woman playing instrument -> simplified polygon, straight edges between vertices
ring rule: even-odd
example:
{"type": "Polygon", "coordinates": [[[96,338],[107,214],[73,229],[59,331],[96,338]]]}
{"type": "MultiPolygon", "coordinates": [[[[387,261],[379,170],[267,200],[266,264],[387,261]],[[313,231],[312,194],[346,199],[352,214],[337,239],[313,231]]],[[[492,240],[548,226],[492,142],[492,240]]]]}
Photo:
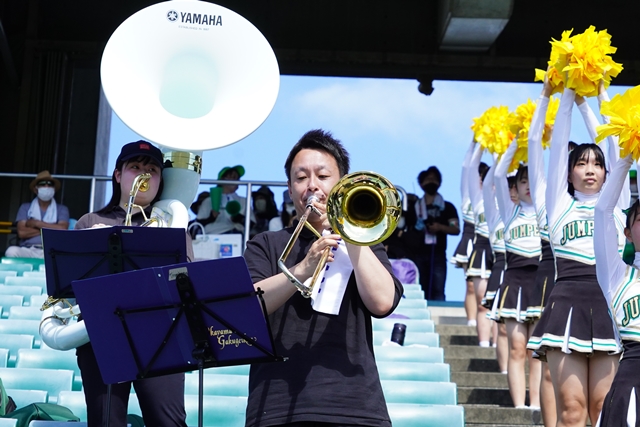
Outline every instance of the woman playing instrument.
{"type": "MultiPolygon", "coordinates": [[[[87,410],[88,427],[96,427],[106,425],[106,417],[109,416],[109,426],[125,426],[131,385],[135,388],[145,424],[149,426],[175,426],[186,427],[186,414],[184,406],[184,374],[175,374],[120,383],[111,385],[110,414],[107,414],[108,388],[103,382],[93,350],[85,329],[84,336],[72,335],[79,328],[84,328],[83,321],[79,319],[76,330],[56,329],[55,319],[45,319],[41,325],[42,340],[53,349],[66,350],[76,347],[77,360],[81,372],[87,410]]],[[[76,229],[81,229],[124,225],[132,185],[137,176],[143,173],[150,173],[147,191],[138,191],[134,203],[140,207],[133,207],[131,221],[133,225],[138,225],[146,221],[139,209],[144,209],[149,217],[153,203],[158,200],[162,192],[162,154],[159,149],[144,140],[124,145],[118,158],[112,177],[112,197],[107,206],[96,212],[84,215],[77,222],[76,229]]]]}
{"type": "MultiPolygon", "coordinates": [[[[549,230],[549,239],[556,258],[557,276],[555,285],[528,346],[548,362],[556,400],[558,426],[584,426],[588,416],[594,424],[613,378],[620,350],[606,303],[598,282],[593,237],[594,207],[600,195],[606,177],[605,156],[596,144],[580,144],[569,153],[567,149],[569,139],[572,108],[577,96],[573,90],[565,88],[556,118],[552,137],[550,158],[555,160],[549,165],[545,198],[549,230]]],[[[616,209],[618,231],[616,240],[620,254],[624,246],[623,222],[620,209],[616,209]]],[[[548,98],[548,93],[543,92],[543,97],[548,98]]],[[[581,104],[585,101],[581,98],[577,101],[581,104]]]]}

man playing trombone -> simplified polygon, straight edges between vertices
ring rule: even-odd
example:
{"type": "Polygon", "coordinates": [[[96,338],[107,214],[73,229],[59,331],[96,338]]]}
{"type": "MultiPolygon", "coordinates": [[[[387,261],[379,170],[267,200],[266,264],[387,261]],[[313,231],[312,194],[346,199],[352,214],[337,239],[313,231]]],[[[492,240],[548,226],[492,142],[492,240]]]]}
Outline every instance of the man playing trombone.
{"type": "Polygon", "coordinates": [[[333,188],[349,170],[349,156],[341,143],[322,130],[313,130],[305,134],[291,150],[285,164],[289,193],[296,209],[297,217],[302,219],[307,215],[308,229],[301,229],[297,240],[293,242],[294,227],[259,234],[250,241],[244,254],[255,286],[263,291],[277,352],[289,359],[283,363],[254,364],[251,368],[246,426],[349,426],[354,425],[391,426],[374,358],[371,317],[385,317],[395,309],[403,293],[401,282],[393,276],[383,245],[363,246],[348,243],[332,231],[326,211],[327,198],[333,188]],[[309,299],[297,291],[298,287],[293,282],[308,284],[323,256],[327,258],[327,267],[309,299]],[[286,274],[282,272],[278,264],[279,259],[284,261],[286,274]]]}

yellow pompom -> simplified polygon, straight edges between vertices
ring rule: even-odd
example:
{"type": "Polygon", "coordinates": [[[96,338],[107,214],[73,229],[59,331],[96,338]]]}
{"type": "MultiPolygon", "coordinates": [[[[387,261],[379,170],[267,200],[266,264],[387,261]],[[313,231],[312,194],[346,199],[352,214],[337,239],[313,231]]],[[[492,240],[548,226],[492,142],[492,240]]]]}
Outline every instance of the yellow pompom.
{"type": "Polygon", "coordinates": [[[471,127],[474,133],[475,141],[491,153],[495,153],[500,154],[504,153],[515,136],[509,129],[509,112],[506,106],[492,107],[487,110],[479,117],[473,119],[474,123],[471,127]]]}
{"type": "Polygon", "coordinates": [[[630,154],[637,161],[640,157],[640,85],[628,90],[623,95],[617,94],[610,101],[601,103],[601,113],[610,117],[610,123],[602,125],[597,127],[597,133],[596,142],[600,142],[605,138],[611,136],[618,136],[618,143],[621,149],[621,157],[625,157],[630,154]]]}
{"type": "Polygon", "coordinates": [[[596,31],[594,26],[590,26],[584,33],[571,36],[572,30],[563,32],[561,40],[552,39],[552,49],[549,64],[555,69],[555,73],[551,72],[549,76],[550,80],[561,78],[565,87],[575,90],[577,95],[586,96],[597,96],[600,81],[604,80],[605,87],[609,86],[612,77],[616,77],[623,68],[621,64],[614,62],[610,55],[616,52],[617,48],[611,46],[611,36],[606,30],[596,31]]]}

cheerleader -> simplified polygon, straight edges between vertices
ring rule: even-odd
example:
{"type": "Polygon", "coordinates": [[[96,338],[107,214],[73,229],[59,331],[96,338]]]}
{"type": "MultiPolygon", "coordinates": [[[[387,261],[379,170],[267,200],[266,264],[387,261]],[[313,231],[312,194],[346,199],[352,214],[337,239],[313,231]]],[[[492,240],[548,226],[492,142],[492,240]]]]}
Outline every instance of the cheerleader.
{"type": "MultiPolygon", "coordinates": [[[[557,422],[561,426],[585,425],[588,417],[594,422],[597,418],[604,398],[614,376],[620,348],[596,274],[593,234],[594,208],[606,176],[605,158],[601,149],[595,144],[580,144],[569,153],[566,148],[569,140],[572,107],[576,97],[573,90],[565,88],[556,118],[552,137],[550,157],[553,161],[549,166],[545,198],[549,229],[549,237],[556,261],[557,273],[556,283],[528,346],[548,362],[556,398],[557,422]]],[[[623,222],[620,218],[621,211],[617,210],[617,246],[620,254],[624,246],[623,222]]]]}
{"type": "Polygon", "coordinates": [[[463,163],[461,181],[461,195],[462,203],[461,207],[463,222],[463,229],[461,239],[450,262],[462,269],[465,277],[466,285],[466,291],[464,303],[468,326],[477,326],[477,305],[472,278],[467,277],[467,269],[470,256],[473,250],[473,241],[475,230],[473,211],[469,195],[467,172],[469,170],[468,166],[476,143],[473,139],[465,155],[463,163]]]}
{"type": "Polygon", "coordinates": [[[640,206],[637,200],[627,212],[625,235],[633,244],[636,252],[633,265],[629,266],[619,257],[618,249],[616,204],[628,179],[628,172],[632,164],[632,156],[627,156],[615,164],[595,208],[594,221],[594,242],[597,278],[605,298],[615,318],[624,350],[613,382],[604,402],[598,423],[599,427],[615,427],[640,426],[640,419],[636,414],[636,409],[640,403],[637,396],[640,386],[640,381],[637,374],[640,366],[640,323],[638,305],[640,290],[640,206]]]}
{"type": "MultiPolygon", "coordinates": [[[[532,296],[541,250],[541,246],[534,206],[531,199],[528,177],[528,167],[520,166],[516,174],[516,183],[519,199],[517,204],[512,202],[509,193],[506,175],[517,148],[517,140],[514,140],[498,163],[495,174],[496,184],[496,193],[500,215],[504,218],[505,228],[506,267],[501,290],[499,317],[506,325],[509,348],[508,371],[508,380],[511,397],[516,408],[524,408],[526,395],[525,364],[528,354],[526,347],[527,341],[533,330],[533,320],[526,317],[526,309],[532,296]]],[[[529,402],[531,408],[539,409],[540,362],[529,357],[529,402]]]]}
{"type": "MultiPolygon", "coordinates": [[[[487,285],[487,290],[481,304],[490,311],[488,317],[496,322],[492,325],[496,356],[500,370],[503,374],[507,374],[508,354],[508,342],[505,324],[497,321],[497,309],[500,296],[499,290],[502,283],[506,259],[504,236],[504,224],[499,214],[495,193],[494,180],[496,161],[493,166],[489,169],[483,183],[483,198],[485,202],[485,214],[489,230],[490,242],[493,255],[493,265],[487,285]]],[[[510,177],[509,182],[509,188],[511,199],[514,203],[518,203],[518,196],[515,187],[515,177],[510,177]]]]}
{"type": "Polygon", "coordinates": [[[473,280],[477,311],[477,333],[480,347],[490,347],[491,321],[487,316],[488,310],[481,303],[487,288],[487,280],[490,276],[493,261],[493,257],[489,240],[489,231],[485,215],[482,193],[482,182],[488,170],[488,166],[480,161],[484,149],[477,143],[466,171],[468,181],[469,195],[473,209],[475,234],[473,244],[473,249],[466,275],[473,280]]]}

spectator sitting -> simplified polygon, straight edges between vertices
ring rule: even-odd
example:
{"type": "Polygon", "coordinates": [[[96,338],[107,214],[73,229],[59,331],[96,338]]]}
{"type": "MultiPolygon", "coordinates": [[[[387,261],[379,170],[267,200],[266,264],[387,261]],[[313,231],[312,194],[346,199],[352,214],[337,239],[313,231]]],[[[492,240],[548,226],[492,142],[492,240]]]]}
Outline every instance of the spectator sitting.
{"type": "Polygon", "coordinates": [[[256,219],[256,223],[251,230],[251,237],[252,237],[262,232],[269,230],[269,223],[271,219],[278,216],[278,211],[274,197],[274,193],[266,186],[261,186],[258,190],[252,193],[253,205],[253,212],[256,219]]]}
{"type": "MultiPolygon", "coordinates": [[[[205,228],[206,234],[219,234],[244,233],[244,227],[246,208],[246,198],[236,194],[238,184],[221,184],[220,200],[214,200],[215,206],[210,196],[202,200],[198,210],[197,219],[205,228]],[[236,208],[231,208],[231,205],[236,205],[236,208]]],[[[244,174],[246,170],[240,164],[232,167],[225,167],[221,169],[218,175],[218,180],[238,181],[244,174]]],[[[251,221],[255,222],[253,216],[251,221]]]]}
{"type": "Polygon", "coordinates": [[[55,193],[59,191],[61,186],[60,181],[52,177],[48,171],[41,171],[31,183],[29,189],[37,195],[31,202],[22,204],[19,208],[16,219],[19,242],[19,246],[11,246],[6,249],[5,257],[43,258],[43,250],[41,234],[41,229],[45,228],[60,229],[67,229],[69,225],[69,211],[67,207],[56,202],[54,198],[55,193]]]}
{"type": "Polygon", "coordinates": [[[286,227],[291,227],[296,217],[295,207],[291,199],[289,194],[289,190],[283,190],[283,200],[282,209],[279,216],[272,218],[269,223],[269,231],[277,231],[281,230],[286,227]]]}

